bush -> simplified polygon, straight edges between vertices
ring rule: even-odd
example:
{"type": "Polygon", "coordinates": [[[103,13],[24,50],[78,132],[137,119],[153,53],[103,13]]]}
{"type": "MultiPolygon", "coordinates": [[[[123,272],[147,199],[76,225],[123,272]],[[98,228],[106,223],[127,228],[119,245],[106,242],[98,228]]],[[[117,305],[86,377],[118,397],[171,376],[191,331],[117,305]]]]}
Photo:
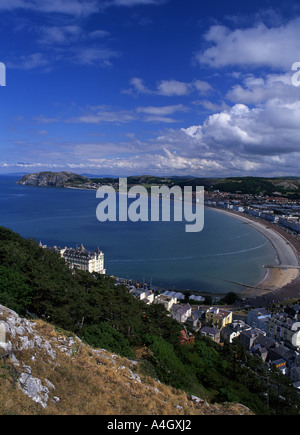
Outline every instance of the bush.
{"type": "Polygon", "coordinates": [[[134,354],[131,349],[128,340],[125,339],[122,334],[115,330],[110,324],[106,322],[102,322],[97,325],[91,325],[84,328],[81,335],[84,340],[90,345],[97,348],[104,348],[107,350],[118,353],[120,355],[129,358],[133,358],[134,354]]]}

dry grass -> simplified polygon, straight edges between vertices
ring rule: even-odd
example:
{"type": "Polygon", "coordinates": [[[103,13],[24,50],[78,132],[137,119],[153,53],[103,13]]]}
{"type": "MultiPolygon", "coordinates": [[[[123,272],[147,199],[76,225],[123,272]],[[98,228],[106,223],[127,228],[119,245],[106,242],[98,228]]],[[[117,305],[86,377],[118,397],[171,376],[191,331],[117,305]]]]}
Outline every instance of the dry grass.
{"type": "MultiPolygon", "coordinates": [[[[97,353],[91,348],[78,341],[72,344],[71,357],[61,350],[61,343],[65,340],[64,336],[50,325],[41,321],[36,321],[36,331],[50,342],[57,355],[55,360],[51,359],[45,351],[29,350],[23,351],[17,355],[20,364],[30,365],[33,376],[39,378],[45,386],[47,379],[56,387],[50,389],[48,405],[44,408],[25,395],[18,387],[11,362],[0,360],[0,415],[10,414],[37,415],[156,415],[233,414],[249,413],[244,406],[238,405],[209,405],[205,403],[197,404],[190,400],[185,393],[162,384],[147,376],[141,377],[143,382],[139,382],[135,375],[137,368],[137,364],[103,350],[97,353]],[[52,402],[55,397],[60,398],[57,403],[52,402]]],[[[15,368],[20,372],[20,367],[15,368]]]]}

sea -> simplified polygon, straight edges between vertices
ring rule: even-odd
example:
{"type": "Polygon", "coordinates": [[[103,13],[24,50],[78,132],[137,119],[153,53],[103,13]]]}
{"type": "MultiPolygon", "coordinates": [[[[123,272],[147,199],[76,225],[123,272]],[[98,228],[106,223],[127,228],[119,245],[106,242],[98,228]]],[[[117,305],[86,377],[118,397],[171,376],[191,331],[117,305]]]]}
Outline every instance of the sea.
{"type": "Polygon", "coordinates": [[[82,244],[88,250],[101,249],[104,253],[106,273],[121,278],[148,283],[157,288],[179,291],[187,290],[203,293],[224,294],[231,291],[239,293],[245,289],[244,285],[254,285],[263,279],[266,273],[263,264],[275,264],[276,254],[270,242],[259,232],[249,225],[235,218],[208,208],[204,211],[204,229],[200,232],[185,232],[185,222],[161,222],[118,222],[101,222],[97,219],[96,210],[100,201],[96,196],[96,191],[64,188],[52,188],[29,186],[22,186],[15,183],[21,175],[0,175],[0,225],[9,228],[26,238],[32,238],[44,245],[76,248],[82,244]]]}

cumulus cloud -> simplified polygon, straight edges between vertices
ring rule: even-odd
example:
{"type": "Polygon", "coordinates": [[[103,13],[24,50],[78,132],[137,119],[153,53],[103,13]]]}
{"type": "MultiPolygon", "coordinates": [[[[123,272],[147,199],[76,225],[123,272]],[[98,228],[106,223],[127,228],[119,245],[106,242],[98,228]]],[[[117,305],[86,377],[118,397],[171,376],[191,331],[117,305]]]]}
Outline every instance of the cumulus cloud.
{"type": "Polygon", "coordinates": [[[220,67],[238,65],[252,68],[259,67],[268,67],[281,70],[290,70],[292,64],[296,61],[295,57],[300,51],[300,16],[287,23],[272,27],[267,27],[262,21],[253,27],[243,28],[239,28],[232,30],[223,25],[213,25],[205,35],[205,40],[210,46],[195,55],[199,63],[208,65],[212,67],[220,67]]]}
{"type": "Polygon", "coordinates": [[[190,91],[190,84],[173,80],[163,80],[158,84],[156,92],[161,95],[168,96],[180,96],[187,95],[190,91]]]}
{"type": "Polygon", "coordinates": [[[256,77],[251,74],[247,75],[242,81],[242,84],[236,85],[227,92],[226,98],[236,103],[242,102],[246,104],[259,104],[276,98],[281,101],[289,102],[300,101],[300,87],[292,86],[292,72],[283,74],[266,74],[265,77],[256,77]]]}
{"type": "Polygon", "coordinates": [[[250,108],[243,104],[236,104],[229,110],[224,111],[212,115],[207,118],[202,125],[190,127],[182,130],[188,135],[206,144],[209,148],[217,153],[223,150],[229,150],[235,154],[263,156],[273,156],[295,152],[300,152],[300,127],[299,123],[300,109],[300,102],[292,104],[285,104],[276,100],[270,100],[263,106],[259,108],[250,108]]]}

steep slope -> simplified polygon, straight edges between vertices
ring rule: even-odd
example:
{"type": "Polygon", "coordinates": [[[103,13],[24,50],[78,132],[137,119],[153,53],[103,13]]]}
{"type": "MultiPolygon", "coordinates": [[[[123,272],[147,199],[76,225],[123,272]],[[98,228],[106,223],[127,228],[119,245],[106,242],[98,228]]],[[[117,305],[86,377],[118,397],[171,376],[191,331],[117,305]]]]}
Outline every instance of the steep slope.
{"type": "Polygon", "coordinates": [[[78,337],[58,329],[41,320],[30,321],[17,315],[14,311],[0,305],[0,414],[53,415],[201,415],[252,415],[248,408],[238,404],[211,405],[197,397],[188,395],[182,391],[172,388],[139,373],[139,363],[119,356],[102,349],[95,349],[83,343],[78,337]]]}

